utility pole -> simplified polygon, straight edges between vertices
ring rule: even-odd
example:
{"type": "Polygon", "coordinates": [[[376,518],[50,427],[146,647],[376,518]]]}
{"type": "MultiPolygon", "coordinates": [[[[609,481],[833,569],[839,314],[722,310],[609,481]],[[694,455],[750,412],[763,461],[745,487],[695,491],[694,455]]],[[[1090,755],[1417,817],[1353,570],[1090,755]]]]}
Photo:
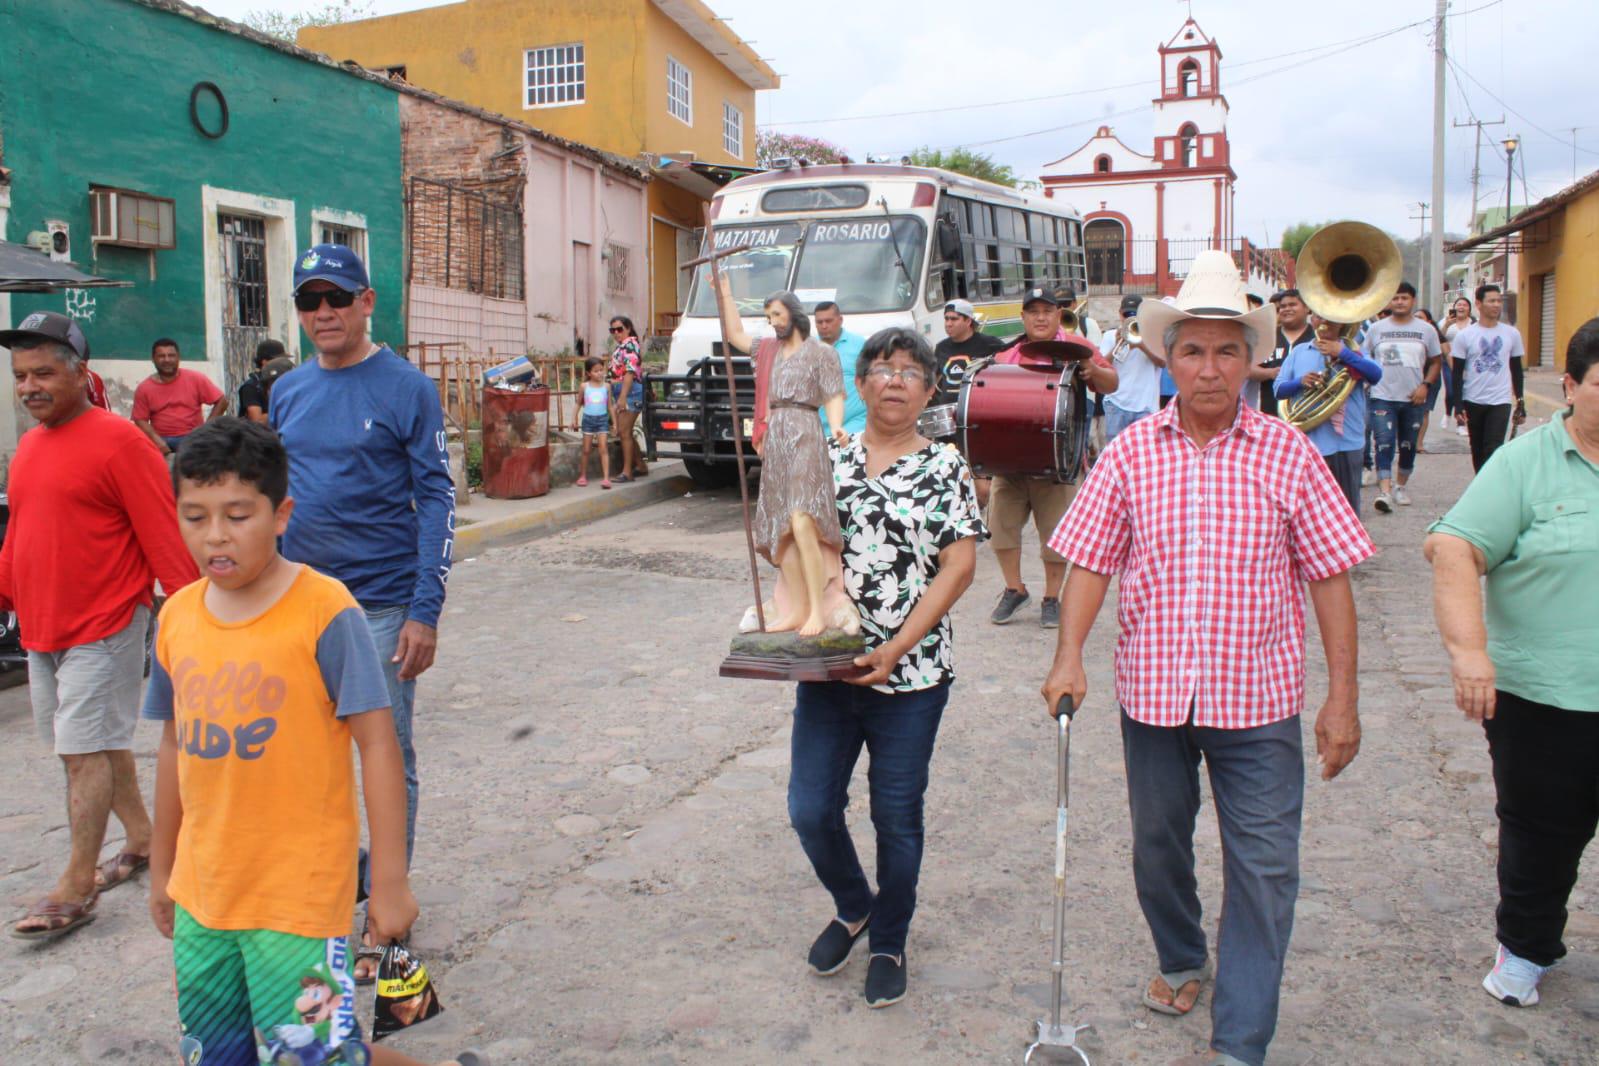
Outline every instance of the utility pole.
{"type": "MultiPolygon", "coordinates": [[[[1445,125],[1445,81],[1447,56],[1445,48],[1445,36],[1447,0],[1436,0],[1434,27],[1434,49],[1435,69],[1434,74],[1432,188],[1431,203],[1432,214],[1435,221],[1428,250],[1429,277],[1441,282],[1443,277],[1443,227],[1435,223],[1437,219],[1445,217],[1444,205],[1445,125]]],[[[1436,305],[1431,295],[1423,291],[1423,306],[1436,305]]]]}
{"type": "Polygon", "coordinates": [[[1417,245],[1419,278],[1418,283],[1418,290],[1424,297],[1418,305],[1424,307],[1431,306],[1425,299],[1428,289],[1428,264],[1425,246],[1427,235],[1427,221],[1429,217],[1429,205],[1425,202],[1418,202],[1419,214],[1410,215],[1410,219],[1419,219],[1421,227],[1417,245]]]}
{"type": "MultiPolygon", "coordinates": [[[[1505,121],[1503,114],[1499,120],[1485,120],[1475,119],[1465,122],[1456,121],[1453,125],[1457,127],[1475,126],[1475,139],[1474,162],[1471,176],[1472,186],[1471,214],[1467,229],[1469,235],[1476,235],[1478,228],[1478,203],[1480,180],[1480,155],[1482,144],[1482,128],[1487,125],[1502,125],[1505,121]]],[[[1464,288],[1474,290],[1478,280],[1476,273],[1477,256],[1474,252],[1469,259],[1470,272],[1464,288]]]]}

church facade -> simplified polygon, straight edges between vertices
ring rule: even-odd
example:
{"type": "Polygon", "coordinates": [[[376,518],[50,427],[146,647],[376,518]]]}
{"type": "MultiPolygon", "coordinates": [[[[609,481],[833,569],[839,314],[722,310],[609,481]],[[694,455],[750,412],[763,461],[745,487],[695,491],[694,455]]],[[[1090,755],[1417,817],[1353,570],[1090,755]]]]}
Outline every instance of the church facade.
{"type": "Polygon", "coordinates": [[[1220,88],[1221,49],[1190,17],[1172,38],[1159,47],[1160,95],[1154,98],[1153,144],[1147,154],[1121,141],[1110,126],[1100,126],[1088,141],[1067,155],[1045,165],[1039,178],[1047,196],[1066,199],[1083,215],[1090,295],[1109,295],[1127,291],[1167,296],[1176,291],[1196,253],[1212,248],[1233,251],[1254,290],[1268,292],[1284,281],[1275,257],[1234,234],[1236,182],[1227,130],[1228,103],[1220,88]]]}

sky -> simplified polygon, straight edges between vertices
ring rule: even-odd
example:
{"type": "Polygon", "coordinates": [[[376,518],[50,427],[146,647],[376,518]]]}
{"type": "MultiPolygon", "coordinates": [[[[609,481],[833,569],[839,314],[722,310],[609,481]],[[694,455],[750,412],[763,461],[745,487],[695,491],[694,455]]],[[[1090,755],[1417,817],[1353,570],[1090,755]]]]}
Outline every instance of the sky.
{"type": "MultiPolygon", "coordinates": [[[[706,0],[782,77],[782,88],[758,95],[759,126],[823,137],[862,160],[867,154],[895,159],[917,146],[974,148],[1034,179],[1045,164],[1076,150],[1103,122],[1136,151],[1151,152],[1152,98],[1159,93],[1158,46],[1176,33],[1189,13],[1187,0],[1033,0],[976,21],[970,0],[810,0],[798,5],[767,0],[706,0]]],[[[1431,200],[1433,56],[1431,36],[1432,0],[1279,1],[1192,0],[1192,16],[1222,49],[1221,88],[1230,106],[1228,129],[1237,181],[1237,227],[1240,234],[1274,247],[1285,228],[1298,222],[1354,217],[1407,237],[1421,232],[1419,203],[1431,200]]],[[[1570,184],[1577,176],[1599,169],[1599,110],[1591,104],[1591,44],[1599,38],[1599,7],[1590,0],[1450,0],[1446,123],[1505,118],[1505,125],[1484,126],[1480,186],[1482,207],[1504,203],[1506,175],[1502,138],[1519,134],[1513,202],[1534,202],[1570,184]]],[[[1465,232],[1469,219],[1475,129],[1449,126],[1446,145],[1445,231],[1465,232]]],[[[286,11],[322,8],[326,0],[200,0],[201,6],[230,18],[267,6],[286,11]]],[[[374,15],[437,5],[429,0],[369,0],[374,15]]],[[[604,57],[591,57],[591,69],[603,69],[604,57]]]]}

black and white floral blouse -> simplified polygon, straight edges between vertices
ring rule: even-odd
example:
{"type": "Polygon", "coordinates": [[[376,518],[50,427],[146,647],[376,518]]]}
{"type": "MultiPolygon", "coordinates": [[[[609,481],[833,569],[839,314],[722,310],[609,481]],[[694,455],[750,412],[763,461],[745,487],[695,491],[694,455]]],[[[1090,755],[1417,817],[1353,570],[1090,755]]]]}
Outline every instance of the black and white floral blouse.
{"type": "MultiPolygon", "coordinates": [[[[939,551],[961,539],[987,536],[968,463],[952,444],[936,442],[900,458],[875,478],[866,475],[867,451],[859,435],[846,446],[830,445],[839,518],[843,539],[842,563],[846,590],[858,609],[868,647],[878,647],[893,638],[939,572],[939,551]]],[[[954,680],[951,623],[946,615],[896,666],[886,683],[875,688],[887,692],[918,691],[954,680]]]]}

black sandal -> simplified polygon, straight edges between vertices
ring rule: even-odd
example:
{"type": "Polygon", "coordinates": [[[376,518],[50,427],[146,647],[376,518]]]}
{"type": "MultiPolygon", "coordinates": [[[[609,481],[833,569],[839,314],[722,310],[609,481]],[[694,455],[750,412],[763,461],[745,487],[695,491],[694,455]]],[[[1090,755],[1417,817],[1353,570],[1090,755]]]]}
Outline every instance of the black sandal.
{"type": "Polygon", "coordinates": [[[369,921],[364,920],[361,932],[351,965],[351,975],[356,986],[367,986],[376,983],[378,967],[376,963],[383,956],[383,949],[375,944],[367,944],[370,933],[369,921]],[[364,977],[357,973],[356,966],[364,959],[373,959],[374,964],[369,975],[364,977]]]}

